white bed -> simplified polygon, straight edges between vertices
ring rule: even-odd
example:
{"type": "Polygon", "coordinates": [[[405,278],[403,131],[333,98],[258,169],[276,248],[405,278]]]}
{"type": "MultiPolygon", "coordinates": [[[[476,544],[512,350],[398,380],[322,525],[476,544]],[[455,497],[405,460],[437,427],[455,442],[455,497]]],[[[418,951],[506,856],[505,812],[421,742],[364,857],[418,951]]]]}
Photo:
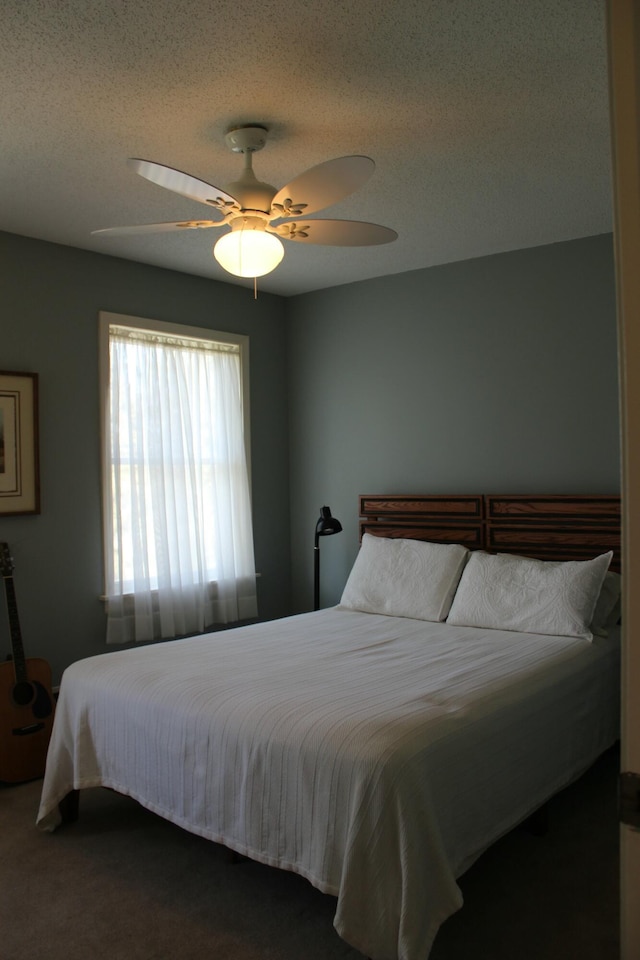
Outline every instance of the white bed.
{"type": "Polygon", "coordinates": [[[54,830],[60,821],[59,805],[71,791],[98,786],[111,787],[178,825],[264,863],[301,874],[322,891],[338,897],[334,924],[341,938],[374,960],[425,960],[440,925],[463,903],[456,881],[484,849],[575,778],[618,738],[619,638],[617,628],[591,639],[482,628],[365,612],[339,607],[278,621],[94,657],[70,666],[63,676],[38,818],[41,828],[54,830]]]}

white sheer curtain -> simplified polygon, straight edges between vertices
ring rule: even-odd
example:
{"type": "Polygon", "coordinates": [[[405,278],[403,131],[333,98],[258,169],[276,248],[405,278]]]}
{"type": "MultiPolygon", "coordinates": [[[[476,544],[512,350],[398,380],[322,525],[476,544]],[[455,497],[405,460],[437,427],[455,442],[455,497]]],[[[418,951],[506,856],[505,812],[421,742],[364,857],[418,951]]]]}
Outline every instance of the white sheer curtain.
{"type": "Polygon", "coordinates": [[[105,548],[107,591],[107,643],[120,643],[173,637],[201,631],[207,626],[255,617],[257,608],[250,498],[244,439],[241,359],[239,346],[160,334],[111,324],[109,328],[109,370],[105,425],[105,548]]]}

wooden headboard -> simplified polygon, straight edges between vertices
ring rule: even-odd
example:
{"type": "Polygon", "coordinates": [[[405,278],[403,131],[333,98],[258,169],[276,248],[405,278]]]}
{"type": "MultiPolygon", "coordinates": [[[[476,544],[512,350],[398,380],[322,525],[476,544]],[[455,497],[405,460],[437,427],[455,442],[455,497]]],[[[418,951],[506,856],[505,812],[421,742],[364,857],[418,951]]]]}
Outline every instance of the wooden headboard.
{"type": "Polygon", "coordinates": [[[515,553],[546,560],[586,560],[612,549],[614,555],[609,569],[620,572],[621,497],[614,495],[484,495],[360,495],[360,538],[365,532],[377,536],[427,540],[446,543],[462,543],[470,549],[481,549],[492,552],[515,553]]]}

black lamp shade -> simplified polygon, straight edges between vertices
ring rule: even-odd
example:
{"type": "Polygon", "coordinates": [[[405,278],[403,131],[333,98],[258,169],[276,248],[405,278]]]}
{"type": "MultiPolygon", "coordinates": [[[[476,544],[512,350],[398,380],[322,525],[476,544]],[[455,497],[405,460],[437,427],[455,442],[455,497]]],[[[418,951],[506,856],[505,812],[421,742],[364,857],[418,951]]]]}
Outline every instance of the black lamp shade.
{"type": "Polygon", "coordinates": [[[320,516],[316,525],[316,537],[334,534],[342,531],[342,526],[339,520],[332,517],[330,508],[326,505],[321,508],[320,516]]]}

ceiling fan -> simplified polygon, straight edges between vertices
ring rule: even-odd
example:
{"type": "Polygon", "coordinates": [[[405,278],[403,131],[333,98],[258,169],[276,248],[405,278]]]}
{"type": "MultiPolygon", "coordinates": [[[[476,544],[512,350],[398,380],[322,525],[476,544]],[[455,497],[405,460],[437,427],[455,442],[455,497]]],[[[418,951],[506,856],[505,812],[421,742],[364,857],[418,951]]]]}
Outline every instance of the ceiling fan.
{"type": "Polygon", "coordinates": [[[364,156],[347,156],[320,163],[295,178],[279,190],[269,184],[257,180],[252,168],[252,154],[265,146],[268,132],[266,127],[254,124],[231,129],[224,138],[230,150],[244,155],[244,168],[239,179],[223,189],[167,166],[147,160],[130,158],[127,162],[133,170],[150,181],[206,205],[213,211],[215,219],[146,224],[97,230],[93,234],[108,236],[222,227],[225,231],[214,246],[214,256],[225,270],[237,276],[255,278],[273,271],[283,258],[284,248],[281,239],[301,243],[343,246],[362,246],[388,243],[398,238],[396,231],[376,224],[345,220],[313,219],[310,215],[343,199],[365,183],[375,170],[374,160],[364,156]]]}

